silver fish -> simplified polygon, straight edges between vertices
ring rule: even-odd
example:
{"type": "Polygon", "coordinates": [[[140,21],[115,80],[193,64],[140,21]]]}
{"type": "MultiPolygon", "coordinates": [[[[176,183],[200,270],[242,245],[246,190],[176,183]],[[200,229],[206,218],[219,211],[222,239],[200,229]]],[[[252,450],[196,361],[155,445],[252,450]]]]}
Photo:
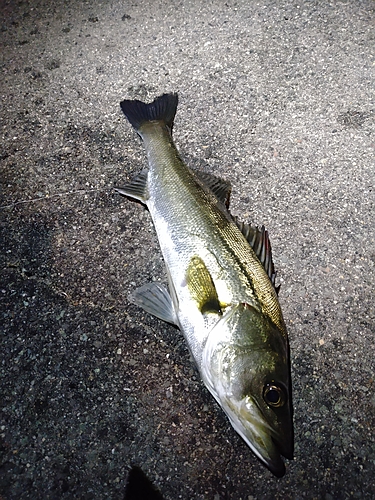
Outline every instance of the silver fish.
{"type": "Polygon", "coordinates": [[[232,425],[252,450],[276,476],[280,477],[286,472],[282,456],[293,459],[293,433],[289,352],[287,332],[278,299],[270,244],[267,231],[249,226],[232,217],[227,208],[229,203],[230,184],[215,176],[191,170],[182,161],[172,139],[172,130],[178,99],[176,94],[165,94],[148,104],[135,100],[125,100],[121,102],[122,111],[144,141],[149,167],[129,184],[115,190],[119,193],[140,201],[148,207],[154,223],[167,270],[169,291],[159,283],[148,283],[133,292],[133,301],[149,313],[178,326],[183,333],[204,383],[227,415],[232,425]]]}

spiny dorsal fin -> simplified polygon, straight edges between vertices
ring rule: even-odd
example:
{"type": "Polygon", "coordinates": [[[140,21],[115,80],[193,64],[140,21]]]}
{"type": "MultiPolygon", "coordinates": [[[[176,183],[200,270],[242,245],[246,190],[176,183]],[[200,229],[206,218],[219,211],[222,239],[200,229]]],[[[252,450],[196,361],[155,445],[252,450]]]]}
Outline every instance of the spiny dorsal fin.
{"type": "Polygon", "coordinates": [[[120,103],[121,109],[133,127],[138,131],[142,124],[149,121],[163,121],[171,131],[173,126],[173,123],[177,108],[178,101],[178,97],[176,93],[164,94],[153,101],[154,102],[148,104],[138,100],[125,100],[120,103]]]}
{"type": "Polygon", "coordinates": [[[272,251],[268,232],[263,225],[261,228],[253,227],[243,222],[239,221],[237,217],[234,217],[234,221],[254,251],[268,275],[271,282],[277,294],[279,292],[280,286],[275,286],[276,274],[274,267],[272,256],[272,251]]]}
{"type": "Polygon", "coordinates": [[[229,204],[230,195],[232,187],[229,182],[214,175],[209,173],[194,170],[193,172],[205,186],[209,188],[214,195],[228,208],[229,204]]]}
{"type": "Polygon", "coordinates": [[[186,274],[186,279],[189,290],[192,297],[202,314],[210,312],[220,314],[222,313],[215,285],[214,284],[211,275],[204,262],[198,255],[191,258],[186,274]]]}

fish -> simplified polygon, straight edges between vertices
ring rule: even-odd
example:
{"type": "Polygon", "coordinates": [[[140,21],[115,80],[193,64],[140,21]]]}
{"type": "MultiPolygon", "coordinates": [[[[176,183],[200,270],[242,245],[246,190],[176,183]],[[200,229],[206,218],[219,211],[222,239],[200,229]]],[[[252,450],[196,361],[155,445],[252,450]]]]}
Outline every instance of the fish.
{"type": "Polygon", "coordinates": [[[229,199],[232,187],[230,182],[212,174],[191,169],[182,160],[172,138],[172,130],[178,102],[177,93],[160,95],[151,103],[134,100],[123,100],[120,104],[122,111],[143,141],[148,161],[148,168],[143,170],[130,182],[121,187],[114,187],[116,192],[146,205],[154,223],[166,269],[168,288],[159,282],[146,283],[131,293],[131,300],[147,312],[166,322],[177,326],[183,334],[203,382],[226,414],[232,426],[261,461],[275,476],[282,477],[286,470],[283,458],[292,459],[294,446],[291,375],[288,336],[279,301],[270,241],[267,230],[241,222],[229,212],[229,199]]]}

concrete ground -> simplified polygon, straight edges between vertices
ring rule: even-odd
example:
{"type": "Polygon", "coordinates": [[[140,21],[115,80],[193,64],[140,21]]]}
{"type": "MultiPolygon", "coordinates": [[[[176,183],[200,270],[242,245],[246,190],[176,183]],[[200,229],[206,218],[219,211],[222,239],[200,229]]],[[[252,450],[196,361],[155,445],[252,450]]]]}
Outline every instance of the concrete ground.
{"type": "Polygon", "coordinates": [[[0,2],[1,13],[1,270],[0,493],[2,499],[123,499],[128,469],[136,464],[159,489],[165,499],[375,499],[375,372],[374,349],[375,316],[374,131],[375,14],[373,1],[180,0],[79,2],[75,0],[0,2]],[[147,164],[141,142],[122,115],[118,103],[125,98],[151,99],[167,91],[178,91],[180,102],[173,135],[184,159],[191,166],[225,177],[233,183],[232,211],[246,221],[268,227],[281,286],[280,299],[290,336],[294,396],[295,460],[287,462],[286,476],[277,480],[253,455],[200,381],[180,332],[128,303],[128,292],[148,281],[165,279],[163,264],[149,214],[142,206],[113,193],[112,186],[129,180],[147,164]]]}

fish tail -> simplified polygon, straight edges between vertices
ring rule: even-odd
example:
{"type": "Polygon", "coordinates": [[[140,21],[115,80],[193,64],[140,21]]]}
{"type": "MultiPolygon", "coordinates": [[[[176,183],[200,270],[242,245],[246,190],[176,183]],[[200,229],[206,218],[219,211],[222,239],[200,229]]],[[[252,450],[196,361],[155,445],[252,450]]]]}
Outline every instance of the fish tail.
{"type": "Polygon", "coordinates": [[[121,108],[127,118],[133,127],[138,131],[145,122],[154,121],[163,121],[171,131],[173,126],[173,123],[177,108],[178,101],[178,97],[176,93],[172,93],[170,94],[165,94],[155,99],[152,103],[148,104],[138,100],[125,100],[120,103],[121,108]]]}

